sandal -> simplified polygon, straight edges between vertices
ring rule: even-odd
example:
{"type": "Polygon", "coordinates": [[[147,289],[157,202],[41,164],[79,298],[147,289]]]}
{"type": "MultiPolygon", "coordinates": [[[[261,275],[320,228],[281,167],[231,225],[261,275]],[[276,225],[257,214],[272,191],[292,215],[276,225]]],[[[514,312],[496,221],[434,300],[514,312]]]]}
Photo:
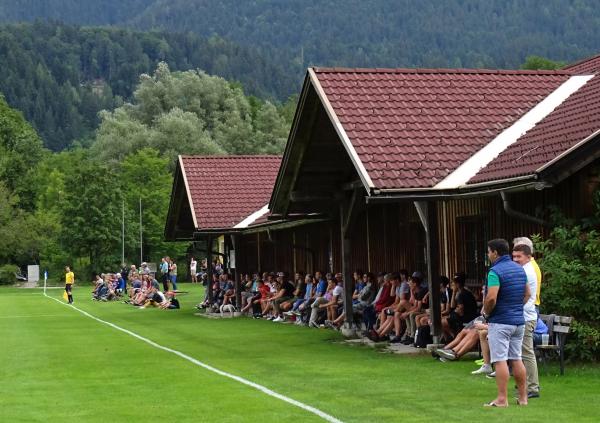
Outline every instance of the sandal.
{"type": "Polygon", "coordinates": [[[486,403],[482,406],[487,407],[493,407],[504,408],[508,407],[508,404],[504,405],[500,405],[494,402],[495,401],[491,401],[488,403],[486,403]]]}

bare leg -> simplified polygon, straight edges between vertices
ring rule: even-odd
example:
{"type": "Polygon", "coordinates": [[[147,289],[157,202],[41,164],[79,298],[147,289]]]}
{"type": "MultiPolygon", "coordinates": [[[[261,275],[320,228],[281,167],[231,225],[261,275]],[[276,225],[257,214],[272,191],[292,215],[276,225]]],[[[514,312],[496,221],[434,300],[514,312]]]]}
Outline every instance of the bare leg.
{"type": "Polygon", "coordinates": [[[490,352],[489,345],[487,339],[487,335],[488,331],[486,330],[480,330],[479,333],[479,339],[481,347],[483,357],[484,361],[484,364],[490,364],[490,352]]]}
{"type": "Polygon", "coordinates": [[[509,377],[509,373],[508,366],[506,361],[500,361],[495,363],[496,378],[497,390],[497,397],[493,402],[499,406],[508,406],[507,397],[507,386],[509,377]]]}
{"type": "Polygon", "coordinates": [[[528,403],[527,388],[526,370],[522,360],[511,360],[512,368],[514,377],[517,384],[519,395],[519,405],[525,405],[528,403]]]}
{"type": "Polygon", "coordinates": [[[463,339],[463,340],[458,347],[454,348],[457,358],[462,356],[468,352],[472,350],[472,348],[476,345],[479,340],[479,334],[475,331],[469,331],[469,332],[463,339]]]}

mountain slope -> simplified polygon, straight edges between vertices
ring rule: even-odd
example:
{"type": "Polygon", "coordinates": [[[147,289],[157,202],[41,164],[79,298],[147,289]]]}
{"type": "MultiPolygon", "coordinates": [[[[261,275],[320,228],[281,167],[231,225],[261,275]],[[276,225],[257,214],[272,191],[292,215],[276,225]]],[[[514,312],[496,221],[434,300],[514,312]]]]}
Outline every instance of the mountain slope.
{"type": "Polygon", "coordinates": [[[57,151],[67,147],[73,140],[89,136],[98,124],[98,112],[103,109],[112,109],[131,96],[140,74],[152,72],[160,61],[166,61],[174,71],[199,68],[232,81],[240,81],[248,93],[270,98],[285,98],[295,91],[295,80],[276,64],[271,64],[250,48],[242,48],[218,38],[204,38],[191,34],[142,33],[124,29],[110,28],[83,28],[61,24],[36,22],[35,24],[19,24],[0,27],[0,90],[10,105],[21,110],[43,138],[47,147],[57,151]]]}

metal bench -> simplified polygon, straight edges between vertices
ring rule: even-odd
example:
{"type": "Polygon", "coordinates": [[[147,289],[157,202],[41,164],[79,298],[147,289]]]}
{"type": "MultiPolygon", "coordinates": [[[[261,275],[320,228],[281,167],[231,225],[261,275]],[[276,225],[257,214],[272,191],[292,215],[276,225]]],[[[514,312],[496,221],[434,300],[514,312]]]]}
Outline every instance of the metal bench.
{"type": "Polygon", "coordinates": [[[570,324],[572,321],[572,317],[560,316],[554,314],[546,315],[540,314],[539,317],[545,323],[548,328],[549,334],[549,340],[548,345],[538,345],[534,348],[539,352],[540,361],[546,366],[546,361],[550,352],[555,352],[559,355],[560,365],[560,374],[564,376],[564,349],[567,336],[570,331],[570,324]]]}

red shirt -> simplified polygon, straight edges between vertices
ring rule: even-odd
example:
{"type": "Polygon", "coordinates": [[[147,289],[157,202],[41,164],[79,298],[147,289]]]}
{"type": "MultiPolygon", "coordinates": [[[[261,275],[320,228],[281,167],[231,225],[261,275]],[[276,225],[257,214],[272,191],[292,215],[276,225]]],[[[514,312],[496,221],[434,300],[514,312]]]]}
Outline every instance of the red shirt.
{"type": "Polygon", "coordinates": [[[261,299],[267,299],[270,292],[270,289],[268,285],[264,284],[258,288],[261,295],[261,299]]]}
{"type": "Polygon", "coordinates": [[[395,297],[390,295],[391,291],[393,287],[392,283],[384,286],[382,292],[378,300],[375,304],[375,309],[377,313],[381,312],[383,308],[387,307],[393,304],[395,297]]]}

